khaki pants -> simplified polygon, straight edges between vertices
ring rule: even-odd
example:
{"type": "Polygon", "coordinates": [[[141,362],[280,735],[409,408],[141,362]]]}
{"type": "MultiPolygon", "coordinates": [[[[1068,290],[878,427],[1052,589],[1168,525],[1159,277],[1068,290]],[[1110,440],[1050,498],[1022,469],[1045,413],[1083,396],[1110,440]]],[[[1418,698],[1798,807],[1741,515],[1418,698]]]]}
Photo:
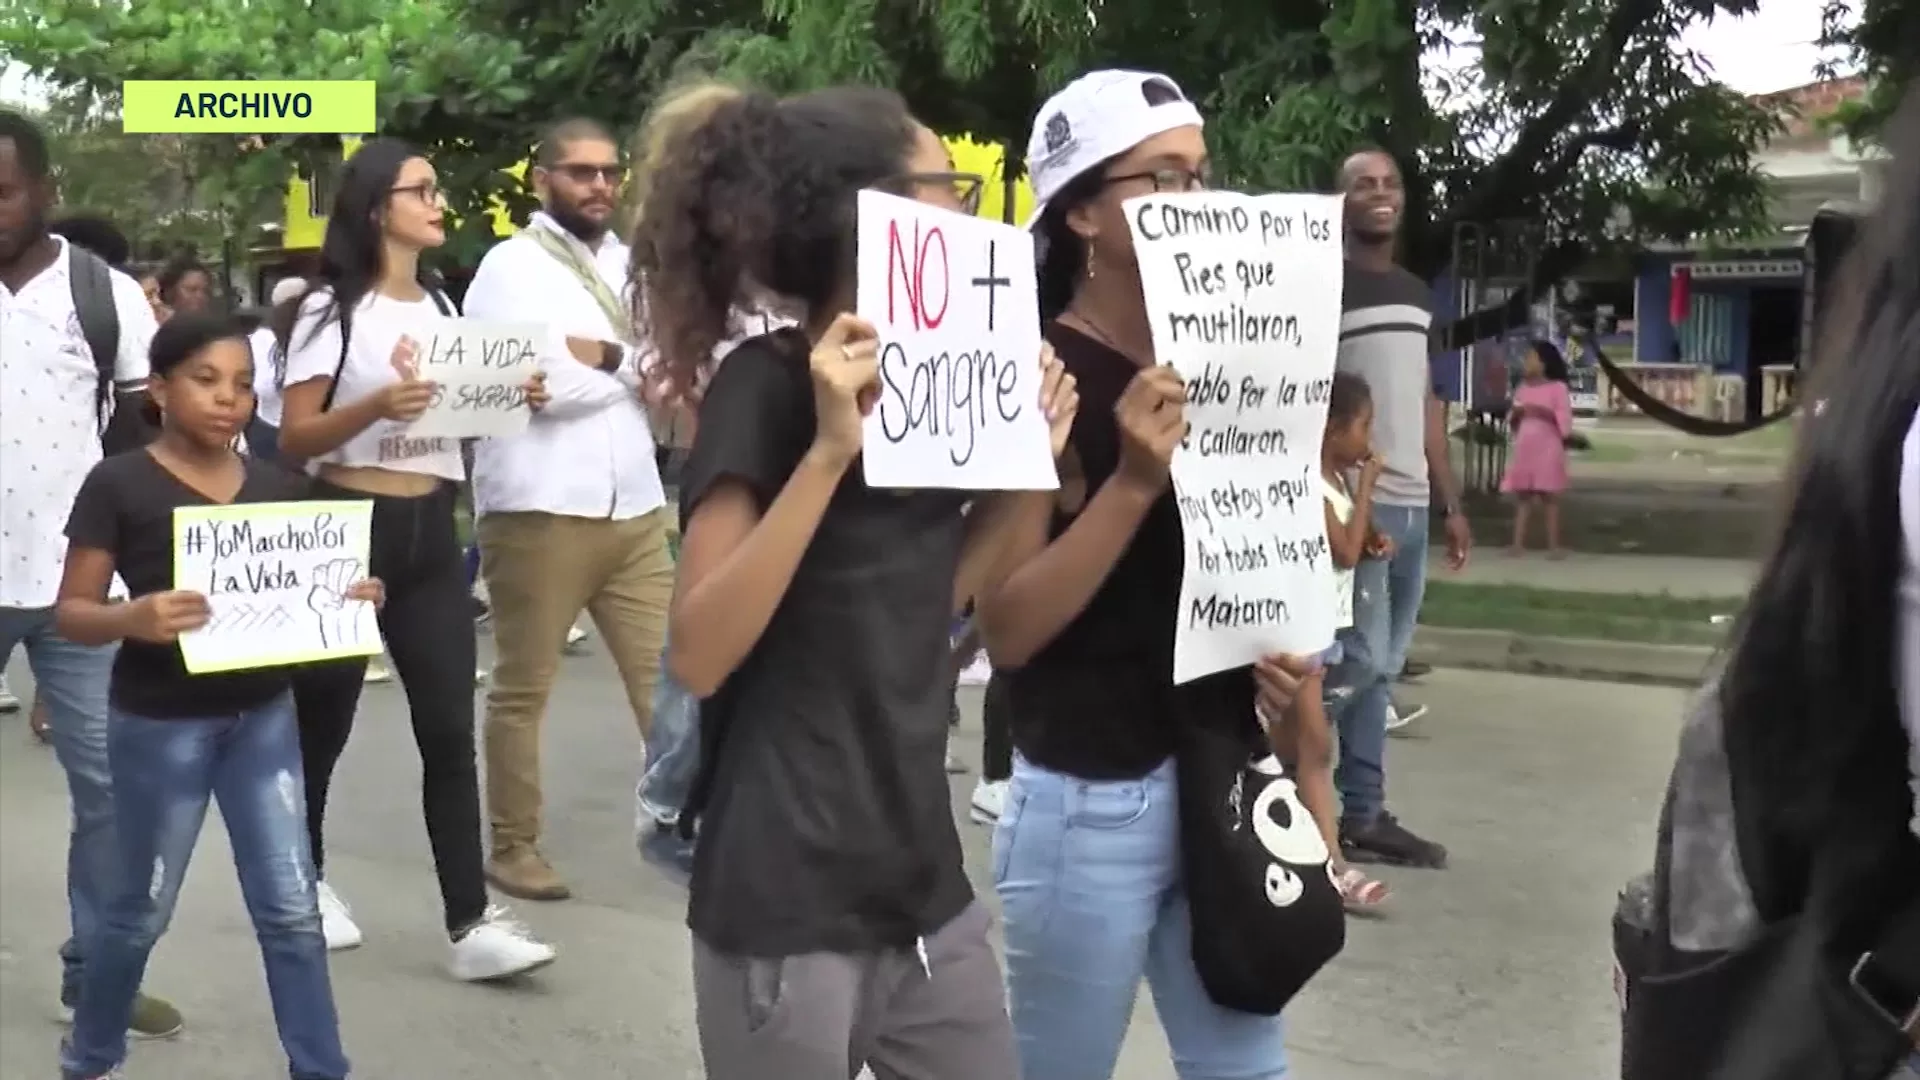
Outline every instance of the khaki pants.
{"type": "Polygon", "coordinates": [[[488,687],[485,723],[486,787],[494,853],[537,843],[541,829],[541,724],[570,626],[585,608],[615,661],[643,739],[650,726],[652,698],[659,668],[675,574],[667,540],[671,508],[664,507],[637,518],[618,521],[529,512],[485,514],[476,526],[483,574],[488,590],[498,658],[488,687]]]}

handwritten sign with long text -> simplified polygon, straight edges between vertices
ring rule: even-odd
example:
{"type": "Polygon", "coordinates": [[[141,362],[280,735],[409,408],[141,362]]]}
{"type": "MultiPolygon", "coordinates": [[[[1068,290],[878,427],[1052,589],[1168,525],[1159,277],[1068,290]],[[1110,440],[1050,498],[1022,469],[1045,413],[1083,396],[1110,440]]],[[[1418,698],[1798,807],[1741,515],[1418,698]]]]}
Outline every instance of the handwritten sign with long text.
{"type": "Polygon", "coordinates": [[[346,598],[353,586],[367,578],[372,504],[369,500],[235,504],[176,508],[173,512],[174,587],[204,594],[212,611],[207,625],[179,638],[186,669],[195,674],[285,665],[334,658],[377,654],[383,648],[372,603],[346,598]]]}
{"type": "Polygon", "coordinates": [[[434,334],[419,347],[419,376],[437,384],[433,403],[405,432],[409,438],[444,437],[464,438],[512,435],[525,430],[531,416],[524,387],[538,369],[538,351],[551,338],[546,327],[461,318],[443,319],[434,334]]]}
{"type": "Polygon", "coordinates": [[[863,191],[858,195],[857,312],[876,326],[880,337],[880,394],[866,421],[863,451],[865,481],[872,487],[989,490],[1053,490],[1059,485],[1040,399],[1039,328],[1032,238],[1022,230],[879,192],[863,191]]]}
{"type": "Polygon", "coordinates": [[[1171,470],[1184,530],[1185,559],[1175,646],[1174,680],[1177,684],[1277,653],[1311,654],[1332,642],[1335,618],[1319,461],[1339,334],[1343,272],[1340,196],[1212,192],[1142,197],[1126,203],[1157,359],[1176,368],[1187,384],[1188,437],[1173,457],[1171,470]]]}

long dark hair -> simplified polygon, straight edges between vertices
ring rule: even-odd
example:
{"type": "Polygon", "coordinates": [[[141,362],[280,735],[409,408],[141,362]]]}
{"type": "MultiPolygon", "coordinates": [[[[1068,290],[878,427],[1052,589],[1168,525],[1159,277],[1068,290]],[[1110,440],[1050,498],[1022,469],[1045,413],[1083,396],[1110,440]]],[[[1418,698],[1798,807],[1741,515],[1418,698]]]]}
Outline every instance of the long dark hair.
{"type": "Polygon", "coordinates": [[[156,278],[161,299],[170,306],[174,305],[178,287],[189,276],[197,273],[207,278],[209,289],[212,285],[212,272],[193,255],[180,255],[172,259],[161,269],[156,278]]]}
{"type": "MultiPolygon", "coordinates": [[[[276,307],[269,320],[279,349],[290,349],[292,330],[308,298],[323,291],[328,294],[325,305],[309,331],[309,340],[331,319],[341,319],[356,308],[379,280],[384,259],[383,224],[394,187],[405,162],[426,156],[405,141],[381,137],[365,143],[342,165],[320,252],[319,267],[298,299],[276,307]]],[[[438,286],[423,264],[417,278],[430,293],[438,286]]]]}
{"type": "Polygon", "coordinates": [[[810,320],[841,293],[853,277],[857,192],[900,176],[911,151],[916,127],[901,98],[888,90],[838,86],[782,100],[758,91],[717,97],[710,88],[695,88],[704,97],[695,121],[666,132],[656,168],[640,179],[646,193],[632,241],[634,272],[643,285],[636,303],[677,385],[695,385],[739,308],[759,306],[770,295],[798,306],[810,320]]]}
{"type": "Polygon", "coordinates": [[[1914,810],[1908,766],[1910,749],[1896,693],[1896,584],[1902,571],[1899,513],[1901,446],[1920,406],[1920,85],[1915,85],[1887,132],[1894,157],[1883,198],[1841,285],[1850,314],[1826,342],[1802,402],[1824,401],[1818,415],[1805,417],[1790,478],[1784,524],[1736,629],[1719,690],[1738,801],[1752,805],[1763,826],[1741,840],[1772,863],[1766,877],[1785,883],[1756,898],[1764,916],[1779,918],[1817,894],[1837,916],[1837,948],[1858,948],[1920,878],[1920,848],[1908,828],[1914,810]],[[1836,861],[1816,875],[1810,864],[1815,851],[1836,861]]]}

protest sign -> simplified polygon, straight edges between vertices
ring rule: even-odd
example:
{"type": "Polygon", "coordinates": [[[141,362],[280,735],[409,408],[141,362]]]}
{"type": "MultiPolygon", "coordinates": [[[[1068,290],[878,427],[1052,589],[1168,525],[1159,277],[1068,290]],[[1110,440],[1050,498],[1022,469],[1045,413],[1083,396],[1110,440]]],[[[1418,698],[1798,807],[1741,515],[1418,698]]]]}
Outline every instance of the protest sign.
{"type": "Polygon", "coordinates": [[[436,383],[436,392],[427,410],[405,430],[408,438],[448,437],[463,438],[512,435],[524,431],[532,414],[526,402],[525,386],[538,369],[538,352],[552,337],[546,327],[461,318],[442,319],[434,333],[419,345],[418,370],[420,378],[436,383]]]}
{"type": "Polygon", "coordinates": [[[863,190],[858,196],[857,313],[878,329],[881,385],[875,406],[867,416],[863,441],[864,479],[872,487],[989,490],[1052,490],[1058,487],[1047,422],[1040,404],[1039,326],[1032,237],[1025,231],[884,193],[863,190]]]}
{"type": "Polygon", "coordinates": [[[367,578],[372,502],[367,500],[238,504],[176,508],[173,513],[174,588],[204,594],[211,610],[208,624],[179,638],[186,669],[195,674],[249,669],[379,653],[383,648],[372,603],[345,598],[348,590],[367,578]]]}
{"type": "Polygon", "coordinates": [[[1159,362],[1172,365],[1186,381],[1188,437],[1174,454],[1171,471],[1184,531],[1185,560],[1175,645],[1174,682],[1180,683],[1277,653],[1311,654],[1327,647],[1333,638],[1335,607],[1319,462],[1341,316],[1343,268],[1340,197],[1299,194],[1202,193],[1145,196],[1125,203],[1159,362]]]}

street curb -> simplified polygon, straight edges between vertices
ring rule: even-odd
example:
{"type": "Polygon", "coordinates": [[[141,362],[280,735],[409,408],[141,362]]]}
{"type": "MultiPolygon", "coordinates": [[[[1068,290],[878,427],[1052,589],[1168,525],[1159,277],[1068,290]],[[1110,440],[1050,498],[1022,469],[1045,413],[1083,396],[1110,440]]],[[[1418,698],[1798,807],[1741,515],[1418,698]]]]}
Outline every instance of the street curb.
{"type": "Polygon", "coordinates": [[[1523,635],[1513,631],[1466,629],[1420,625],[1409,652],[1412,659],[1435,666],[1502,671],[1580,679],[1686,687],[1698,687],[1715,650],[1706,646],[1668,645],[1523,635]]]}

